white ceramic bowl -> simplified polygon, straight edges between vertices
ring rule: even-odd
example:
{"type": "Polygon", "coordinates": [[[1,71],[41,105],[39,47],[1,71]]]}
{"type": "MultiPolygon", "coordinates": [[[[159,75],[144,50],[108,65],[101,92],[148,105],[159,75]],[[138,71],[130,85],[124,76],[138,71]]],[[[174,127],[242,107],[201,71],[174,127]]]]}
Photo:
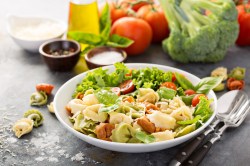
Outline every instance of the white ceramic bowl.
{"type": "MultiPolygon", "coordinates": [[[[54,103],[55,113],[57,117],[64,127],[70,132],[78,137],[84,141],[101,148],[110,150],[114,151],[123,152],[135,153],[146,152],[156,151],[172,147],[180,144],[189,140],[197,135],[207,127],[211,123],[214,118],[216,113],[217,103],[217,99],[215,93],[212,91],[209,92],[208,97],[214,99],[213,105],[211,105],[214,112],[209,120],[202,126],[196,130],[186,135],[170,140],[159,142],[152,143],[148,144],[134,144],[120,143],[104,141],[99,139],[93,138],[89,136],[83,134],[73,129],[71,123],[68,118],[65,108],[68,102],[72,99],[71,97],[78,83],[80,83],[85,76],[87,72],[85,72],[71,79],[64,84],[60,88],[57,92],[54,99],[54,103]]],[[[200,80],[199,78],[187,72],[171,67],[160,65],[140,63],[130,63],[126,64],[129,68],[133,68],[138,69],[148,67],[156,67],[160,69],[165,71],[169,71],[178,72],[186,76],[193,84],[197,84],[200,80]]],[[[111,71],[114,71],[114,66],[102,67],[111,71]]]]}
{"type": "Polygon", "coordinates": [[[41,44],[49,40],[60,38],[63,36],[67,29],[67,25],[63,22],[55,19],[43,17],[24,16],[8,15],[7,18],[7,31],[8,33],[15,42],[18,45],[24,49],[30,52],[38,52],[41,44]],[[21,35],[20,37],[20,29],[23,29],[26,28],[25,32],[30,31],[31,31],[37,36],[33,36],[29,37],[28,35],[21,35]],[[58,30],[51,32],[50,30],[54,28],[53,27],[58,30]],[[41,34],[47,33],[48,31],[49,35],[43,36],[41,34]],[[52,24],[52,28],[48,26],[52,24]],[[45,28],[43,30],[43,27],[48,27],[47,29],[45,28]],[[57,28],[54,27],[56,26],[57,28]],[[26,29],[29,28],[28,30],[26,29]]]}

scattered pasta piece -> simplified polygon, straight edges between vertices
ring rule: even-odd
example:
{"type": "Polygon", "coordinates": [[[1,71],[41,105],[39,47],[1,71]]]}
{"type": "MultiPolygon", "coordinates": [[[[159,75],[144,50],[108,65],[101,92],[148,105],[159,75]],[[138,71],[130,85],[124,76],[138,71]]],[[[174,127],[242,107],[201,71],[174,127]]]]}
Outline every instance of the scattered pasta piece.
{"type": "Polygon", "coordinates": [[[174,139],[175,135],[175,133],[169,130],[164,130],[166,131],[153,133],[152,134],[155,138],[155,142],[158,142],[168,140],[174,139]]]}
{"type": "Polygon", "coordinates": [[[33,122],[34,124],[33,120],[26,118],[22,118],[24,119],[21,119],[16,122],[15,123],[13,126],[13,128],[12,128],[15,133],[15,135],[19,138],[23,135],[28,133],[32,131],[33,127],[33,122]]]}
{"type": "Polygon", "coordinates": [[[35,106],[41,106],[47,104],[47,98],[48,98],[46,93],[42,91],[38,91],[40,92],[35,92],[31,95],[30,100],[30,105],[35,106]]]}
{"type": "Polygon", "coordinates": [[[227,68],[223,67],[219,67],[215,69],[211,72],[211,76],[214,77],[223,77],[223,80],[226,80],[228,76],[227,73],[227,68]]]}
{"type": "Polygon", "coordinates": [[[48,111],[51,113],[55,113],[53,103],[52,101],[48,106],[47,104],[48,111]]]}
{"type": "Polygon", "coordinates": [[[33,125],[35,126],[33,127],[40,127],[38,126],[42,125],[44,119],[43,116],[40,111],[33,109],[29,110],[24,113],[24,118],[27,118],[34,121],[33,125]]]}
{"type": "Polygon", "coordinates": [[[245,76],[246,69],[241,67],[237,67],[233,69],[230,71],[229,77],[232,78],[236,79],[237,80],[242,80],[246,77],[245,76]]]}
{"type": "Polygon", "coordinates": [[[244,88],[245,84],[244,80],[237,80],[233,78],[229,78],[227,81],[227,88],[230,90],[240,90],[244,88]]]}
{"type": "Polygon", "coordinates": [[[38,92],[42,91],[46,93],[48,95],[50,95],[51,94],[53,89],[54,89],[54,86],[50,84],[45,83],[41,83],[36,85],[36,89],[38,92]]]}
{"type": "Polygon", "coordinates": [[[215,92],[222,91],[225,89],[225,83],[220,83],[218,86],[213,89],[215,92]]]}
{"type": "Polygon", "coordinates": [[[139,88],[139,94],[137,98],[138,101],[141,102],[145,102],[154,103],[152,104],[156,103],[159,99],[160,98],[157,92],[156,93],[153,89],[147,88],[139,88]]]}

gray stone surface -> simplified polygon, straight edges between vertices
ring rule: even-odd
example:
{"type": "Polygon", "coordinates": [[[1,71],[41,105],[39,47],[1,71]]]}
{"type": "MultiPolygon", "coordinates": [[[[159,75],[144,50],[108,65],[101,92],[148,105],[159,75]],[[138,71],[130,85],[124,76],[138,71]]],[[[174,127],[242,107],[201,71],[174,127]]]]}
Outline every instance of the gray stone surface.
{"type": "MultiPolygon", "coordinates": [[[[42,82],[50,83],[55,85],[54,95],[61,85],[66,81],[76,75],[74,72],[59,73],[50,71],[42,60],[39,54],[31,54],[22,50],[8,36],[4,29],[5,25],[4,17],[8,12],[22,14],[28,14],[45,15],[65,20],[67,19],[67,0],[55,0],[51,1],[47,0],[40,1],[24,0],[9,0],[0,2],[1,9],[0,14],[0,84],[1,91],[0,96],[0,134],[8,136],[0,140],[0,166],[19,165],[35,165],[39,166],[56,165],[119,165],[123,166],[132,165],[142,166],[145,165],[167,165],[170,159],[182,145],[172,148],[156,152],[135,154],[113,152],[98,148],[86,143],[74,136],[64,129],[55,116],[49,113],[45,106],[38,108],[46,118],[42,127],[36,128],[29,134],[17,140],[11,131],[1,131],[5,127],[10,128],[14,121],[22,117],[23,113],[28,109],[34,108],[29,106],[29,98],[31,93],[35,91],[35,84],[42,82]],[[75,160],[78,156],[79,161],[75,160]],[[3,118],[7,116],[9,119],[3,118]]],[[[160,64],[180,68],[200,77],[208,76],[211,70],[219,66],[224,66],[230,69],[237,66],[247,67],[246,87],[245,90],[250,96],[250,78],[249,74],[250,68],[250,47],[241,48],[237,47],[233,47],[229,50],[225,59],[219,63],[211,64],[182,64],[174,62],[164,53],[159,45],[153,45],[145,54],[135,57],[129,57],[128,62],[140,62],[160,64]]],[[[215,144],[200,165],[207,166],[217,166],[224,165],[228,166],[249,165],[250,161],[250,115],[248,115],[242,126],[236,129],[228,129],[225,133],[220,142],[215,144]]],[[[53,95],[48,100],[53,101],[53,95]]],[[[219,96],[227,91],[217,94],[219,96]]]]}

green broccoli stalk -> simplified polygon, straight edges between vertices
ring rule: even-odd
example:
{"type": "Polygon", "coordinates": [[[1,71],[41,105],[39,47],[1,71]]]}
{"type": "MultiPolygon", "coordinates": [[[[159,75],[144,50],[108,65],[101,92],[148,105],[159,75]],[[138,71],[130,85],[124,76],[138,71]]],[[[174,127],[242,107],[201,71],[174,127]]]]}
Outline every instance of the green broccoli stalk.
{"type": "Polygon", "coordinates": [[[166,17],[168,21],[171,32],[169,37],[163,41],[163,47],[164,51],[170,55],[172,59],[183,63],[192,62],[216,62],[223,59],[225,55],[228,48],[234,43],[237,38],[239,29],[237,21],[237,12],[236,8],[234,4],[231,0],[218,0],[214,1],[206,0],[160,0],[161,5],[164,11],[166,17]],[[205,14],[206,9],[210,14],[205,14]]]}

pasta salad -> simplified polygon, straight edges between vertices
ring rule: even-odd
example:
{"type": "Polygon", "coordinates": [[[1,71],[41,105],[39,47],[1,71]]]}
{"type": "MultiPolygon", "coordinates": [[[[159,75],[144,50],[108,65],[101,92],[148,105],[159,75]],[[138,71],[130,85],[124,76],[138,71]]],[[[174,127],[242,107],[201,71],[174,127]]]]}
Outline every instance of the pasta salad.
{"type": "Polygon", "coordinates": [[[129,69],[124,63],[116,63],[114,72],[99,68],[89,72],[77,86],[72,98],[65,107],[70,116],[69,117],[74,129],[84,134],[98,139],[115,142],[126,143],[150,143],[174,139],[187,134],[197,129],[210,118],[213,112],[209,105],[214,101],[207,98],[206,94],[215,87],[222,81],[222,77],[208,77],[201,80],[197,85],[193,85],[185,76],[179,73],[170,71],[163,71],[157,68],[129,69]]]}

